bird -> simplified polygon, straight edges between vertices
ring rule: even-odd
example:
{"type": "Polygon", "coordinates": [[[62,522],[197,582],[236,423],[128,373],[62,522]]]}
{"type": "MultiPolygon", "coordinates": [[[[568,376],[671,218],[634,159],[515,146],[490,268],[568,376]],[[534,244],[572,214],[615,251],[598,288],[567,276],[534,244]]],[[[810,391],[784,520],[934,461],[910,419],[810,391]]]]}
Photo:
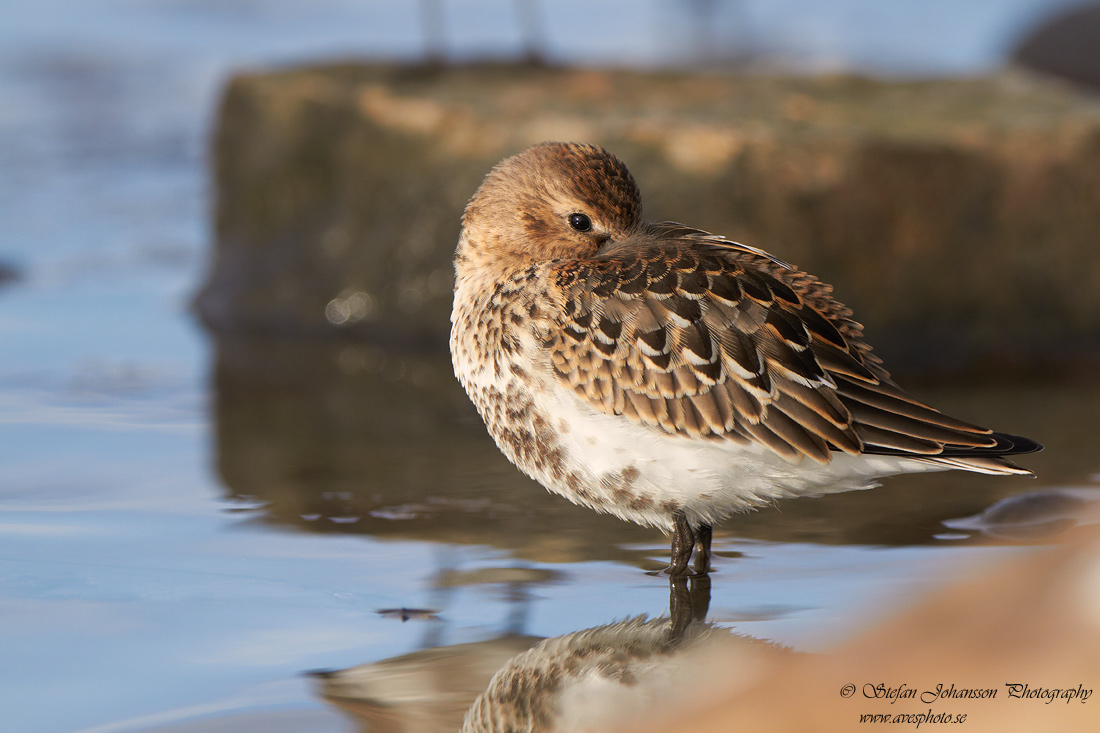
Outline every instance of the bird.
{"type": "Polygon", "coordinates": [[[720,659],[738,673],[731,685],[740,686],[759,678],[762,670],[800,659],[802,654],[774,643],[734,633],[724,627],[696,621],[681,634],[676,634],[673,621],[666,617],[650,618],[644,615],[543,640],[502,665],[467,711],[460,733],[488,733],[528,731],[594,731],[634,729],[678,704],[685,710],[691,709],[690,702],[703,699],[710,691],[699,680],[720,659]]]}
{"type": "Polygon", "coordinates": [[[670,576],[708,573],[713,525],[728,516],[782,499],[866,488],[881,477],[903,473],[955,469],[995,475],[1033,475],[1008,457],[1042,450],[1034,440],[973,425],[940,412],[903,392],[866,342],[851,310],[834,299],[830,285],[761,249],[679,223],[644,221],[639,188],[625,164],[604,148],[588,143],[552,142],[533,145],[492,168],[465,207],[456,252],[450,347],[454,371],[502,453],[524,473],[569,501],[671,534],[670,576]]]}

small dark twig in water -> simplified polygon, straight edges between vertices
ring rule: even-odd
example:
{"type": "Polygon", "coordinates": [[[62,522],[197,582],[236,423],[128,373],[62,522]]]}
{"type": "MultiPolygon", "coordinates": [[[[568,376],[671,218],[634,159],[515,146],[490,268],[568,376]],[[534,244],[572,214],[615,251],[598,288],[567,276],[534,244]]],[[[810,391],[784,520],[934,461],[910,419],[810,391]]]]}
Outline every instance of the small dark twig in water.
{"type": "Polygon", "coordinates": [[[438,611],[429,609],[403,608],[397,608],[381,609],[376,612],[384,618],[399,618],[403,622],[413,619],[424,620],[439,620],[438,611]]]}

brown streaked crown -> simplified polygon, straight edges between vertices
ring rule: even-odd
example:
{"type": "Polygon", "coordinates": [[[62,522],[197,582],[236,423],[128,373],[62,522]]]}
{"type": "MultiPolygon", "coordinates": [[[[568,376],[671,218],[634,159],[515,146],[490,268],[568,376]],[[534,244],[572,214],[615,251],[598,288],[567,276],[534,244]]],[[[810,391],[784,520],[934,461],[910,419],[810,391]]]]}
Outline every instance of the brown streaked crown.
{"type": "Polygon", "coordinates": [[[627,237],[638,228],[641,218],[641,199],[634,178],[622,162],[604,149],[590,144],[552,142],[533,146],[497,165],[488,175],[467,206],[463,218],[463,235],[455,260],[460,270],[466,265],[487,265],[497,268],[520,267],[552,259],[590,257],[605,243],[627,237]],[[582,232],[570,225],[570,215],[583,214],[591,223],[591,228],[582,232]]]}

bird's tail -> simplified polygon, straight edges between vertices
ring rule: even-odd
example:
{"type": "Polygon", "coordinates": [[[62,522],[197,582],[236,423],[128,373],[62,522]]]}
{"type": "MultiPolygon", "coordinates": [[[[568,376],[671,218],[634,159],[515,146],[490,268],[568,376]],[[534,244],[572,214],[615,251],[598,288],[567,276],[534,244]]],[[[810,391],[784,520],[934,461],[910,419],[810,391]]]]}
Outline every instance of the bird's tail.
{"type": "Polygon", "coordinates": [[[1037,452],[1043,449],[1042,445],[1028,438],[1004,433],[994,433],[990,436],[996,440],[996,444],[988,447],[959,447],[945,446],[943,452],[937,456],[917,459],[924,462],[952,468],[993,475],[1035,475],[1030,471],[1020,467],[1006,457],[1037,452]]]}

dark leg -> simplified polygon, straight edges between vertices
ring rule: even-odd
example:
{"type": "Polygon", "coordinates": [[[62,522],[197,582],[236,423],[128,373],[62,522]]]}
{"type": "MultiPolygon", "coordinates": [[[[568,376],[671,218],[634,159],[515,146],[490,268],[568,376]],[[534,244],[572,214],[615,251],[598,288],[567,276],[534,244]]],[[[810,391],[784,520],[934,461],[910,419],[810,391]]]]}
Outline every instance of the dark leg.
{"type": "Polygon", "coordinates": [[[692,624],[704,622],[709,608],[711,585],[711,579],[706,573],[688,578],[683,575],[670,576],[670,628],[669,639],[677,643],[692,624]]]}
{"type": "Polygon", "coordinates": [[[702,525],[696,530],[695,537],[695,554],[694,569],[697,574],[705,574],[709,572],[711,566],[709,561],[712,536],[712,527],[709,525],[702,525]]]}
{"type": "Polygon", "coordinates": [[[708,574],[702,573],[695,576],[690,579],[690,597],[692,608],[692,617],[694,621],[699,622],[705,621],[709,609],[709,605],[711,594],[711,580],[708,574]]]}
{"type": "Polygon", "coordinates": [[[688,572],[687,567],[695,545],[695,535],[683,512],[678,511],[673,514],[674,526],[671,548],[671,563],[667,571],[670,576],[684,575],[688,572]]]}
{"type": "Polygon", "coordinates": [[[682,575],[671,575],[670,580],[670,599],[669,603],[670,615],[670,627],[669,637],[671,641],[678,642],[693,621],[693,604],[689,591],[686,577],[682,575]]]}

